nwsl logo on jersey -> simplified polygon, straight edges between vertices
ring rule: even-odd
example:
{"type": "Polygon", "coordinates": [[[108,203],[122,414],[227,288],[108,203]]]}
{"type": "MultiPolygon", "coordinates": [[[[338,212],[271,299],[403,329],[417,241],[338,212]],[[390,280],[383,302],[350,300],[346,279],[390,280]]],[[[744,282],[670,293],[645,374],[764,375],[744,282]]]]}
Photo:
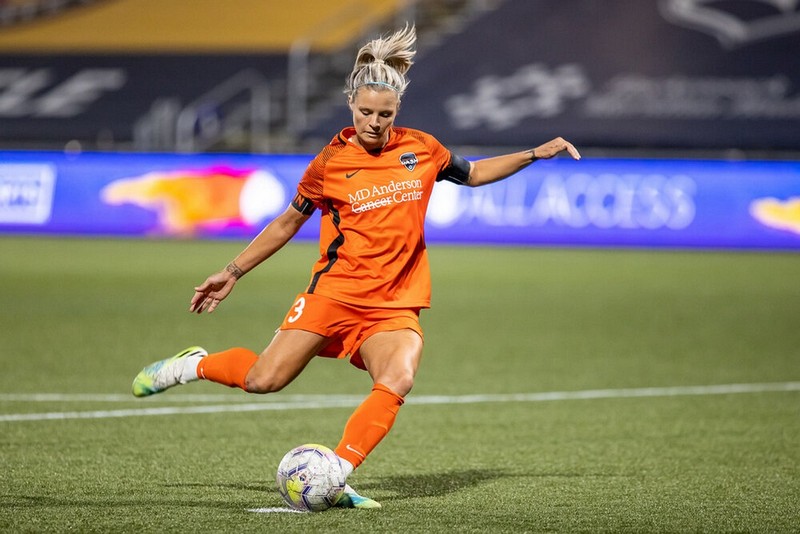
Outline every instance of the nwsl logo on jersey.
{"type": "Polygon", "coordinates": [[[413,171],[416,166],[418,162],[416,154],[412,152],[408,152],[400,155],[400,161],[405,167],[409,172],[413,171]]]}

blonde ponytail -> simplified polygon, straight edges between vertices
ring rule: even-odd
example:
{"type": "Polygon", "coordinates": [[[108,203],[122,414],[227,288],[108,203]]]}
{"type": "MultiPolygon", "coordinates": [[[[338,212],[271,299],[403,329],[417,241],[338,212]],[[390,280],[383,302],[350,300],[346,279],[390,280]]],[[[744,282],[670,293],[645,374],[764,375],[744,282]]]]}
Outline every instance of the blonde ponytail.
{"type": "Polygon", "coordinates": [[[383,87],[396,91],[399,98],[403,95],[408,85],[409,81],[405,75],[412,65],[416,52],[413,48],[416,42],[416,35],[415,26],[407,26],[387,37],[373,40],[363,46],[358,52],[352,73],[350,74],[345,92],[351,102],[358,88],[365,86],[383,87]]]}

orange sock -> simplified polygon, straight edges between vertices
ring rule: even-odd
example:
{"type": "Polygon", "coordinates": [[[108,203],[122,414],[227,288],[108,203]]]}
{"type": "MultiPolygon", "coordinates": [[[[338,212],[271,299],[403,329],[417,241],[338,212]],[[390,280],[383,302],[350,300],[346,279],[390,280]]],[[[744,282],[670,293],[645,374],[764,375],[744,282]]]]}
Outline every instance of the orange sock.
{"type": "Polygon", "coordinates": [[[376,384],[370,394],[354,412],[349,419],[345,427],[343,437],[335,450],[336,454],[350,462],[354,467],[358,467],[368,455],[388,433],[394,422],[398,411],[404,402],[403,398],[382,384],[376,384]]]}
{"type": "Polygon", "coordinates": [[[245,390],[245,379],[248,372],[258,359],[258,355],[248,349],[240,348],[232,348],[222,352],[211,354],[201,359],[196,372],[200,378],[232,387],[238,387],[245,390]]]}

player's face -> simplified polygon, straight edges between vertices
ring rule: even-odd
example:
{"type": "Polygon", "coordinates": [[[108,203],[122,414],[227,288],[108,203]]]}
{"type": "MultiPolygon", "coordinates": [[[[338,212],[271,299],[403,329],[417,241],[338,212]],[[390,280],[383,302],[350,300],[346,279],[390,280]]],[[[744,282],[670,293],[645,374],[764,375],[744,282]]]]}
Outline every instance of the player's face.
{"type": "Polygon", "coordinates": [[[365,86],[358,89],[353,99],[350,103],[350,107],[353,114],[353,122],[356,132],[356,141],[368,151],[378,150],[384,147],[388,141],[390,129],[395,119],[399,105],[398,95],[393,89],[375,89],[365,86]]]}

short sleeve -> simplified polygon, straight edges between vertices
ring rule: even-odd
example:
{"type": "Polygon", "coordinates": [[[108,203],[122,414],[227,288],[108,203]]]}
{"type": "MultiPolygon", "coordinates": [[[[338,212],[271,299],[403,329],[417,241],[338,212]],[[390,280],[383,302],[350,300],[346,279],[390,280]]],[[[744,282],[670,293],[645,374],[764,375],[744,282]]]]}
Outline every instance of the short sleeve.
{"type": "Polygon", "coordinates": [[[433,160],[437,166],[437,170],[441,171],[447,167],[450,163],[451,156],[451,152],[434,137],[426,133],[424,137],[425,144],[430,152],[433,160]]]}
{"type": "Polygon", "coordinates": [[[311,202],[317,207],[321,207],[323,202],[323,184],[325,164],[330,156],[324,157],[328,147],[319,153],[308,165],[298,185],[297,190],[300,195],[311,202]]]}
{"type": "Polygon", "coordinates": [[[440,172],[450,164],[451,152],[443,145],[433,136],[427,133],[418,130],[408,129],[409,134],[423,144],[424,144],[430,154],[438,174],[440,172]]]}

